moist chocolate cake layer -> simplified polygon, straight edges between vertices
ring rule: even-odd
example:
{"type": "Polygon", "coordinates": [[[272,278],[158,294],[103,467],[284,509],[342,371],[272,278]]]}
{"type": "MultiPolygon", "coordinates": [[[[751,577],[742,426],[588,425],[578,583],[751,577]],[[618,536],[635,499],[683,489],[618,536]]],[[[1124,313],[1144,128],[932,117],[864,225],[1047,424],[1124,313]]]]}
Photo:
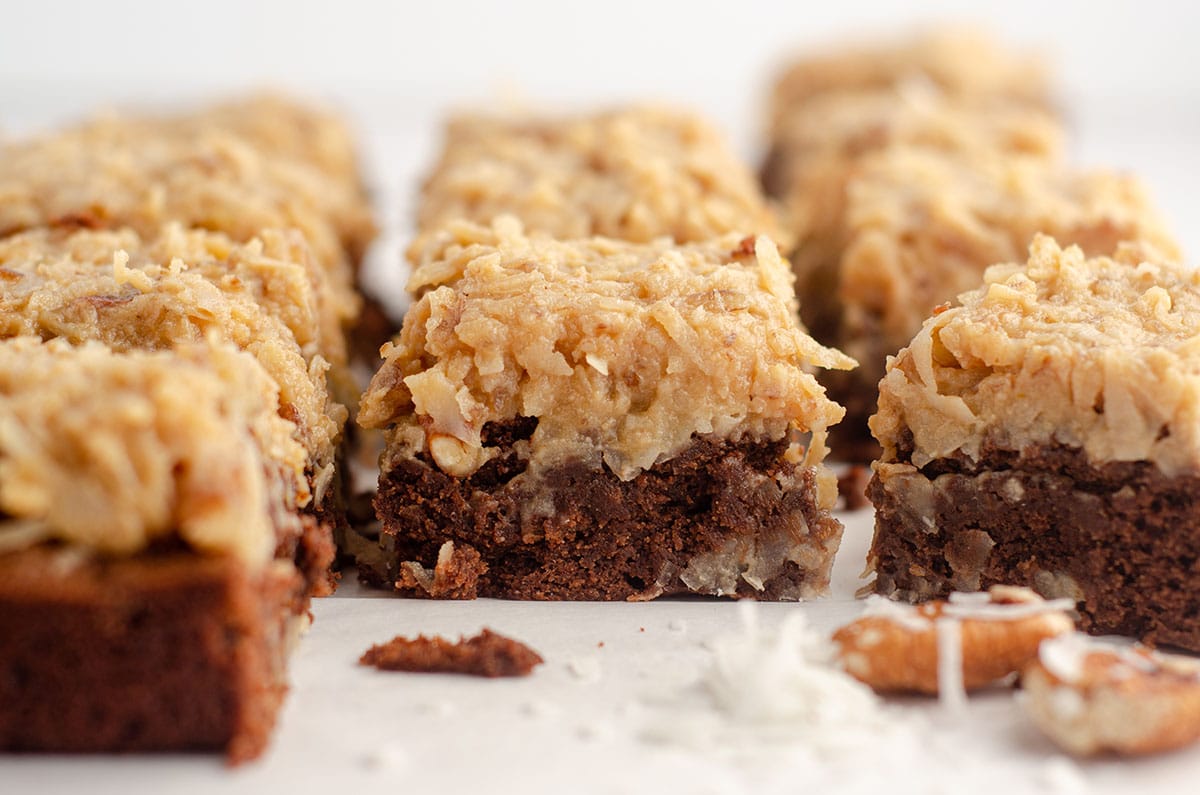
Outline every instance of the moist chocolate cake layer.
{"type": "Polygon", "coordinates": [[[1062,446],[1033,446],[1019,453],[986,447],[974,466],[963,460],[939,459],[905,477],[873,478],[867,492],[877,511],[876,531],[870,555],[876,576],[875,591],[913,601],[942,596],[953,590],[975,590],[1002,583],[1032,586],[1046,597],[1070,597],[1078,601],[1084,629],[1095,634],[1119,634],[1200,651],[1200,476],[1166,476],[1151,462],[1109,462],[1096,467],[1079,449],[1062,446]]]}
{"type": "Polygon", "coordinates": [[[86,561],[47,548],[0,555],[0,705],[0,750],[17,751],[91,752],[225,749],[231,763],[252,759],[265,747],[286,689],[284,665],[291,621],[303,587],[295,573],[251,575],[237,562],[171,553],[107,562],[86,561]]]}
{"type": "Polygon", "coordinates": [[[438,569],[454,582],[453,593],[427,592],[433,596],[600,600],[652,598],[664,594],[699,591],[760,598],[790,598],[827,588],[828,570],[807,571],[794,561],[780,559],[777,571],[754,587],[752,571],[724,579],[720,588],[702,587],[728,559],[729,544],[795,544],[794,534],[807,531],[814,546],[838,544],[841,525],[817,508],[813,472],[782,460],[786,441],[728,443],[696,438],[686,450],[625,482],[607,469],[597,470],[580,463],[563,465],[548,472],[535,487],[517,476],[525,470],[514,445],[532,434],[537,421],[520,419],[505,423],[490,423],[484,430],[484,444],[504,450],[467,479],[451,478],[422,458],[397,460],[383,478],[375,501],[387,547],[393,547],[386,572],[364,571],[366,579],[397,582],[403,590],[414,590],[401,564],[412,560],[432,570],[446,541],[455,545],[438,569]],[[529,505],[545,506],[531,514],[529,505]]]}

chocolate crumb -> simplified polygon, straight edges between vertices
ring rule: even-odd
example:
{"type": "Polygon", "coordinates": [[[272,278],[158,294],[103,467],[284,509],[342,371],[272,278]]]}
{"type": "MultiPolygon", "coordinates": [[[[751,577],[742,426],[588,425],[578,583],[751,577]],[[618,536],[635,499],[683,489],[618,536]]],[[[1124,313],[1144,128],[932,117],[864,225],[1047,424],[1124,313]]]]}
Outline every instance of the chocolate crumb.
{"type": "Polygon", "coordinates": [[[858,510],[867,506],[869,502],[866,496],[866,489],[869,479],[869,470],[861,465],[852,465],[845,473],[838,477],[838,492],[843,501],[845,509],[851,511],[858,510]]]}
{"type": "Polygon", "coordinates": [[[439,636],[428,637],[421,635],[414,639],[397,636],[385,644],[373,646],[364,653],[358,662],[363,665],[370,665],[380,670],[431,673],[456,673],[493,678],[529,675],[536,666],[544,662],[543,658],[528,646],[484,628],[480,634],[453,642],[439,636]]]}

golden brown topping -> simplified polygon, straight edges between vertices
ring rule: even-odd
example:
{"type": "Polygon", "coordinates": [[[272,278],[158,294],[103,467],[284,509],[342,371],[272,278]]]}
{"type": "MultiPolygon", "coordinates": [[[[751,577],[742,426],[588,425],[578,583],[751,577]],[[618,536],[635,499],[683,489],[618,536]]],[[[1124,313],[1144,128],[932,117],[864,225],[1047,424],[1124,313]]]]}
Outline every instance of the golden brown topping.
{"type": "Polygon", "coordinates": [[[815,432],[811,461],[821,460],[823,431],[842,415],[806,370],[810,365],[846,368],[853,363],[838,352],[817,345],[796,323],[790,270],[766,237],[757,238],[754,257],[735,257],[742,237],[733,235],[704,244],[677,246],[664,242],[641,245],[600,238],[567,242],[524,233],[516,219],[502,218],[489,228],[463,223],[449,226],[415,268],[409,287],[422,296],[410,310],[397,342],[385,348],[385,362],[363,399],[359,421],[366,427],[391,427],[394,439],[433,453],[435,460],[458,475],[473,472],[495,450],[484,446],[480,434],[487,423],[522,416],[540,418],[529,444],[530,468],[536,471],[571,458],[608,466],[624,480],[681,450],[694,434],[779,439],[793,428],[815,432]]]}
{"type": "Polygon", "coordinates": [[[308,263],[303,245],[293,234],[265,231],[262,240],[239,246],[220,234],[169,228],[159,238],[144,240],[133,232],[30,232],[0,240],[0,266],[22,278],[0,283],[0,336],[60,337],[74,343],[97,339],[118,350],[171,348],[190,342],[223,341],[251,352],[276,382],[288,417],[295,420],[297,435],[312,455],[315,477],[330,469],[347,410],[328,397],[326,356],[344,358],[337,321],[324,307],[318,283],[324,272],[308,263]]]}
{"type": "Polygon", "coordinates": [[[337,179],[275,147],[289,121],[275,118],[272,107],[252,111],[232,106],[212,112],[161,118],[110,116],[42,138],[11,144],[0,150],[0,236],[53,225],[81,228],[130,229],[151,238],[170,222],[222,232],[238,243],[248,243],[267,229],[299,229],[328,278],[333,311],[347,324],[357,313],[358,299],[353,290],[352,260],[361,252],[374,229],[358,184],[337,179]]]}
{"type": "Polygon", "coordinates": [[[771,125],[773,132],[791,111],[824,94],[892,89],[905,84],[929,84],[948,95],[966,99],[999,98],[1036,106],[1052,105],[1044,65],[1038,56],[1008,50],[982,32],[957,28],[932,29],[907,38],[861,43],[802,58],[790,66],[779,79],[774,88],[771,125]]]}
{"type": "Polygon", "coordinates": [[[277,530],[294,520],[294,512],[308,497],[304,476],[305,452],[292,438],[293,426],[278,415],[278,388],[253,358],[226,345],[185,346],[171,353],[138,351],[121,354],[94,343],[73,347],[60,340],[45,344],[31,337],[0,341],[0,549],[22,548],[52,539],[107,553],[131,554],[164,537],[175,536],[198,551],[234,556],[252,565],[263,565],[273,556],[277,530]]]}
{"type": "Polygon", "coordinates": [[[748,171],[716,130],[692,114],[645,106],[578,116],[461,116],[449,122],[442,156],[424,185],[418,216],[419,238],[409,250],[414,263],[426,259],[429,237],[449,222],[462,219],[487,224],[502,213],[516,216],[532,234],[540,232],[563,240],[600,235],[642,243],[666,236],[682,243],[701,241],[738,231],[744,235],[769,234],[778,241],[781,231],[748,171]]]}
{"type": "Polygon", "coordinates": [[[988,270],[984,286],[960,296],[959,304],[927,321],[920,332],[892,363],[881,386],[879,412],[871,421],[872,430],[885,448],[885,461],[894,461],[900,433],[912,433],[912,463],[919,467],[934,459],[961,453],[974,460],[988,441],[1016,451],[1030,444],[1062,444],[1083,448],[1094,461],[1152,460],[1168,473],[1200,468],[1200,430],[1193,420],[1200,402],[1200,274],[1171,263],[1147,248],[1123,247],[1112,257],[1089,258],[1078,248],[1063,249],[1043,236],[1034,241],[1027,264],[998,265],[988,270]]]}

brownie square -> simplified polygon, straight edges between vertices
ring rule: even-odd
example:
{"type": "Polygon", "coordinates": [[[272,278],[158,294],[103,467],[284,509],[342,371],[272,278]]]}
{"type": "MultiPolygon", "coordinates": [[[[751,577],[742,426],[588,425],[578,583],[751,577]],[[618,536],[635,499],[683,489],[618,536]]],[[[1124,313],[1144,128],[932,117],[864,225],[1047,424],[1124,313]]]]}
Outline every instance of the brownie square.
{"type": "Polygon", "coordinates": [[[836,481],[823,466],[825,429],[842,415],[807,371],[810,366],[847,367],[850,360],[813,342],[796,322],[790,270],[769,239],[729,236],[700,244],[636,244],[603,238],[563,241],[525,232],[515,218],[503,217],[489,227],[463,223],[450,226],[415,271],[409,286],[418,298],[360,406],[359,423],[388,431],[376,506],[382,523],[382,552],[366,576],[411,592],[440,596],[498,596],[514,598],[643,599],[679,592],[795,599],[823,594],[841,531],[832,514],[836,481]]]}
{"type": "Polygon", "coordinates": [[[764,165],[764,183],[783,203],[783,220],[797,245],[788,253],[796,272],[802,319],[818,341],[845,351],[861,364],[856,371],[823,376],[831,397],[846,407],[848,416],[831,434],[831,448],[838,458],[866,462],[879,452],[867,429],[886,361],[910,340],[935,307],[976,286],[989,265],[1021,259],[1036,233],[1047,233],[1092,255],[1109,255],[1121,241],[1148,241],[1170,256],[1178,250],[1139,182],[1120,173],[1079,171],[1063,162],[1064,127],[1055,114],[1046,78],[1037,59],[968,32],[941,29],[907,40],[883,41],[801,59],[782,75],[775,87],[768,162],[764,165]]]}
{"type": "Polygon", "coordinates": [[[914,339],[889,365],[871,427],[883,450],[868,491],[878,513],[869,563],[878,593],[913,601],[1002,583],[1031,586],[1045,596],[1075,599],[1087,631],[1129,635],[1153,642],[1200,650],[1200,507],[1195,496],[1200,476],[1200,441],[1195,420],[1200,388],[1195,375],[1200,347],[1200,276],[1146,247],[1124,246],[1112,257],[1087,258],[1079,247],[1061,248],[1050,238],[1038,237],[1026,265],[998,265],[988,271],[985,286],[962,295],[958,304],[929,318],[914,339]]]}
{"type": "Polygon", "coordinates": [[[743,235],[768,234],[781,243],[783,232],[750,172],[718,130],[702,118],[682,110],[653,106],[633,106],[580,114],[461,114],[446,125],[442,152],[423,185],[417,216],[418,237],[409,250],[410,260],[419,261],[426,241],[448,223],[464,220],[486,224],[502,214],[515,215],[530,232],[544,233],[562,240],[597,235],[644,243],[665,237],[680,243],[698,242],[736,232],[743,235]]]}
{"type": "Polygon", "coordinates": [[[0,749],[74,751],[225,749],[232,762],[252,758],[264,748],[283,694],[286,654],[296,633],[306,624],[309,596],[328,573],[333,550],[301,507],[308,493],[305,450],[293,437],[294,426],[278,414],[278,387],[252,356],[228,346],[184,346],[174,351],[116,353],[95,342],[77,346],[25,337],[0,341],[0,684],[0,749]]]}

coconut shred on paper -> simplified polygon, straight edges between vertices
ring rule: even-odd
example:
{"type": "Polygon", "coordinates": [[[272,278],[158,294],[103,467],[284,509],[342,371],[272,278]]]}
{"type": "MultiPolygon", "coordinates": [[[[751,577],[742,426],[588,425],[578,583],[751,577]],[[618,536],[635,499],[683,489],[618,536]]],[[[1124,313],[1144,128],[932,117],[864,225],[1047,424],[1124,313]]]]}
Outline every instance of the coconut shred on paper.
{"type": "MultiPolygon", "coordinates": [[[[1048,776],[1030,762],[1020,729],[1024,724],[1009,699],[967,703],[965,712],[947,711],[932,700],[887,702],[835,666],[833,644],[809,625],[801,607],[775,627],[762,626],[757,605],[745,601],[739,604],[741,631],[700,643],[708,652],[707,666],[700,675],[672,692],[643,696],[645,715],[639,738],[661,752],[694,755],[708,763],[733,766],[758,793],[806,791],[955,793],[978,785],[981,776],[1002,776],[1014,791],[1059,794],[1064,775],[1048,776]],[[897,780],[897,771],[907,771],[902,780],[897,780]],[[992,727],[981,735],[980,724],[992,727]]],[[[1082,771],[1073,769],[1070,792],[1087,791],[1082,771]]],[[[1047,747],[1047,762],[1056,755],[1047,747]]]]}

